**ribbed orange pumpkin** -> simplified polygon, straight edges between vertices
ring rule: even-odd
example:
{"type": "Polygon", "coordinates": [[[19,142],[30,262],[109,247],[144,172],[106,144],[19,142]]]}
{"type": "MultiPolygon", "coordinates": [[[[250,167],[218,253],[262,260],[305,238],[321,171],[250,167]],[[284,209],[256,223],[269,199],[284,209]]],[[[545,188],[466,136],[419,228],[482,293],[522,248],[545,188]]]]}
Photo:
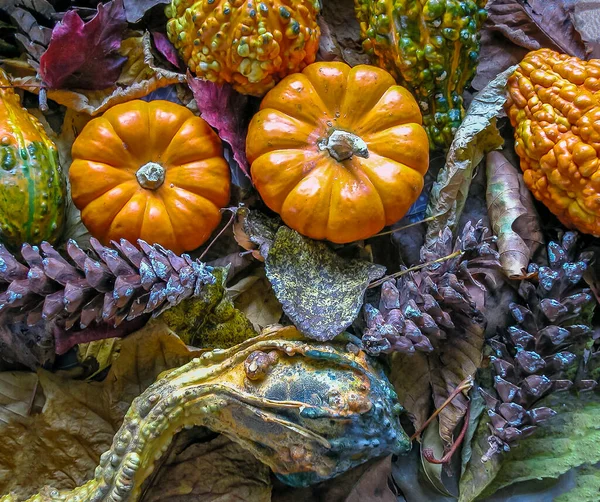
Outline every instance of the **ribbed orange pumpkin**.
{"type": "Polygon", "coordinates": [[[267,93],[261,104],[261,110],[252,118],[247,138],[247,156],[251,164],[252,179],[262,198],[271,209],[280,214],[285,223],[302,234],[315,239],[326,239],[340,244],[370,237],[401,218],[420,195],[429,160],[429,146],[418,105],[409,91],[397,85],[391,75],[382,69],[367,65],[359,65],[352,68],[343,63],[329,62],[309,65],[302,72],[288,76],[267,93]]]}
{"type": "Polygon", "coordinates": [[[220,209],[228,203],[230,188],[230,177],[228,165],[222,154],[221,141],[206,122],[184,107],[167,101],[147,102],[136,100],[114,106],[103,115],[89,122],[74,142],[72,150],[73,161],[69,173],[73,201],[82,212],[82,220],[92,235],[104,243],[122,238],[134,243],[138,239],[160,244],[176,253],[195,249],[206,241],[221,219],[220,209]]]}

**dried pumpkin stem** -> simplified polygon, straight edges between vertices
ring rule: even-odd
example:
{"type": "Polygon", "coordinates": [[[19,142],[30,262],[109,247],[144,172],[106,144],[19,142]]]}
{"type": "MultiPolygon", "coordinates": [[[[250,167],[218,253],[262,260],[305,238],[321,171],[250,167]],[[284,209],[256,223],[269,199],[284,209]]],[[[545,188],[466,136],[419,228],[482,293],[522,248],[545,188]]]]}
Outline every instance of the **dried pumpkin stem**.
{"type": "Polygon", "coordinates": [[[369,154],[368,148],[366,142],[356,135],[347,131],[339,130],[336,129],[330,134],[328,138],[319,145],[320,150],[328,150],[329,154],[338,162],[342,162],[356,156],[364,158],[368,158],[369,154]]]}
{"type": "Polygon", "coordinates": [[[458,250],[448,255],[432,261],[420,264],[404,270],[398,272],[384,277],[380,279],[369,284],[368,288],[373,288],[378,286],[391,279],[397,278],[402,276],[408,273],[416,271],[434,264],[449,260],[462,255],[465,251],[458,250]]]}
{"type": "Polygon", "coordinates": [[[138,169],[136,173],[136,177],[139,184],[142,188],[153,190],[157,189],[164,183],[165,177],[165,170],[163,166],[155,162],[148,162],[138,169]]]}

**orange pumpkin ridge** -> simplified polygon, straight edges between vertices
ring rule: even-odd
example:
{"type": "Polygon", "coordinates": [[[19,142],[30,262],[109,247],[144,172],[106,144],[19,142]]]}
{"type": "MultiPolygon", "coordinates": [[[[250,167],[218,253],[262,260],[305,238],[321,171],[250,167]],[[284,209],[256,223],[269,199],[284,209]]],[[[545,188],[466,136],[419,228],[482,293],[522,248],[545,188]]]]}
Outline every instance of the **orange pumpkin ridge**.
{"type": "Polygon", "coordinates": [[[373,66],[359,65],[352,68],[342,62],[323,62],[309,65],[302,72],[288,76],[267,93],[249,126],[246,147],[253,182],[267,206],[279,214],[287,225],[308,237],[342,243],[368,238],[403,217],[420,194],[429,162],[429,146],[418,105],[409,91],[397,85],[389,73],[373,66]]]}
{"type": "Polygon", "coordinates": [[[69,174],[73,201],[82,213],[82,220],[92,235],[104,244],[124,238],[134,243],[139,239],[164,246],[177,254],[195,249],[205,242],[221,220],[221,210],[229,201],[230,183],[229,167],[222,154],[222,142],[206,122],[181,105],[159,100],[149,102],[135,100],[112,107],[104,115],[89,122],[75,141],[72,148],[73,161],[69,174]]]}

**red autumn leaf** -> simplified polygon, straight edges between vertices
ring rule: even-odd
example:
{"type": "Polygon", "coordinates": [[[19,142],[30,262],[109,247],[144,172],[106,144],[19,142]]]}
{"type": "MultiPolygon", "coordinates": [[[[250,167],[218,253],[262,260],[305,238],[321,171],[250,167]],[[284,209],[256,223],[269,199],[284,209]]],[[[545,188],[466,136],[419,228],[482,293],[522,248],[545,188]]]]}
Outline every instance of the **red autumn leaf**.
{"type": "Polygon", "coordinates": [[[210,126],[217,130],[219,137],[230,145],[233,152],[233,157],[245,175],[249,177],[249,166],[245,152],[245,144],[249,119],[244,112],[248,105],[248,97],[237,93],[229,84],[219,85],[209,81],[194,78],[188,73],[188,85],[192,91],[202,118],[208,122],[210,126]]]}
{"type": "Polygon", "coordinates": [[[114,85],[120,74],[120,70],[126,59],[117,52],[121,45],[122,35],[127,26],[122,0],[114,0],[105,4],[99,4],[97,14],[86,24],[74,10],[68,11],[60,22],[53,29],[50,43],[45,53],[41,56],[39,73],[45,85],[50,89],[67,88],[94,89],[104,89],[114,85]]]}
{"type": "Polygon", "coordinates": [[[170,63],[177,68],[181,68],[177,51],[166,36],[162,33],[157,31],[153,31],[152,36],[154,44],[158,52],[170,63]]]}

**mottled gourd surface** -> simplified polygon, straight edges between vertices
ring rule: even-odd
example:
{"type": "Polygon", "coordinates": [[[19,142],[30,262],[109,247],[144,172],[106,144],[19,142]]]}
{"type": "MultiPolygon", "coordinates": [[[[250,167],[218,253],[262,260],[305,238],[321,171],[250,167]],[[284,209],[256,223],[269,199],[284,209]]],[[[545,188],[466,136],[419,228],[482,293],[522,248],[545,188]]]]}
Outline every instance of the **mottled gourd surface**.
{"type": "Polygon", "coordinates": [[[448,147],[464,116],[463,92],[475,74],[479,50],[479,30],[487,15],[484,7],[488,0],[355,0],[356,15],[359,20],[364,49],[378,65],[392,73],[400,84],[409,88],[415,96],[423,112],[423,121],[433,147],[448,147]]]}
{"type": "Polygon", "coordinates": [[[229,82],[240,93],[261,96],[284,76],[299,71],[314,61],[318,50],[320,31],[316,21],[320,8],[320,0],[199,0],[173,0],[166,10],[168,36],[190,69],[199,77],[219,84],[229,82]]]}
{"type": "Polygon", "coordinates": [[[38,244],[43,241],[55,242],[60,234],[64,221],[66,197],[66,185],[58,159],[57,148],[47,135],[40,122],[21,105],[19,97],[11,87],[6,73],[0,69],[0,242],[12,249],[18,249],[23,243],[38,244]]]}
{"type": "MultiPolygon", "coordinates": [[[[400,425],[399,414],[402,410],[392,386],[376,363],[354,344],[359,341],[348,334],[328,343],[308,341],[293,327],[271,326],[260,334],[230,349],[207,352],[185,365],[164,374],[132,403],[110,449],[102,455],[93,479],[71,491],[61,491],[47,487],[27,502],[134,502],[139,499],[144,480],[148,479],[177,432],[184,428],[203,426],[226,435],[267,464],[282,481],[293,486],[304,486],[325,480],[372,459],[390,454],[398,455],[410,451],[410,441],[400,425]]],[[[16,502],[12,495],[5,495],[0,502],[16,502]]]]}
{"type": "Polygon", "coordinates": [[[92,235],[104,244],[123,239],[134,242],[140,239],[152,244],[159,244],[177,254],[195,249],[205,242],[222,219],[220,209],[228,203],[230,194],[230,174],[219,137],[202,118],[196,116],[186,107],[163,100],[146,101],[134,100],[111,107],[104,115],[89,121],[73,144],[72,151],[73,160],[69,173],[73,201],[81,211],[82,220],[92,235]]]}
{"type": "Polygon", "coordinates": [[[249,126],[246,149],[254,184],[266,204],[280,215],[287,225],[307,237],[345,243],[367,238],[402,218],[421,193],[424,175],[428,169],[429,147],[419,108],[410,92],[397,84],[388,72],[371,65],[358,65],[352,68],[340,62],[321,62],[310,65],[301,72],[288,76],[266,95],[249,126]]]}
{"type": "Polygon", "coordinates": [[[565,226],[600,237],[600,177],[598,152],[600,148],[600,59],[585,61],[546,49],[542,49],[528,54],[508,81],[509,94],[506,109],[515,130],[515,149],[520,158],[525,182],[536,198],[544,203],[560,220],[565,226]]]}

